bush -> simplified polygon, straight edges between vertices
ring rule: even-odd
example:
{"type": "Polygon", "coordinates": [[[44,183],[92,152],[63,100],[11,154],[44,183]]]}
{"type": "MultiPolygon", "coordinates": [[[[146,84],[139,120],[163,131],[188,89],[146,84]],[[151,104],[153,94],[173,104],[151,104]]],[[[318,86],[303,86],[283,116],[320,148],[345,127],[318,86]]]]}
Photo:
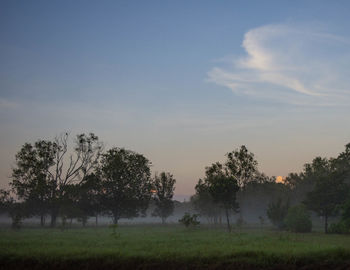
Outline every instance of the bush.
{"type": "Polygon", "coordinates": [[[307,232],[311,232],[312,226],[312,224],[310,216],[307,210],[304,205],[298,205],[293,207],[289,208],[287,215],[285,219],[285,223],[288,230],[295,232],[305,233],[307,232]]]}
{"type": "Polygon", "coordinates": [[[331,224],[329,228],[328,233],[335,234],[346,234],[350,233],[350,229],[347,223],[348,222],[341,221],[340,222],[331,224]]]}
{"type": "Polygon", "coordinates": [[[280,197],[276,202],[272,202],[268,205],[267,214],[268,217],[274,226],[275,226],[280,230],[285,228],[284,220],[287,214],[289,207],[289,202],[283,203],[282,199],[280,197]]]}
{"type": "Polygon", "coordinates": [[[197,219],[198,215],[196,214],[190,215],[189,213],[185,213],[183,217],[178,221],[183,224],[187,227],[193,226],[194,227],[200,224],[199,220],[198,222],[197,219]]]}

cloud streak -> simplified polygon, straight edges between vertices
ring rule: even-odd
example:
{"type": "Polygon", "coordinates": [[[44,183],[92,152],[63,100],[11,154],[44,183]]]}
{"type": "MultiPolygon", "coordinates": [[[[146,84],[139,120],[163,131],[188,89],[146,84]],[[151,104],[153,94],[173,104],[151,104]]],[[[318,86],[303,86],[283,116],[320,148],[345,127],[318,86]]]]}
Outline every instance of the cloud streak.
{"type": "Polygon", "coordinates": [[[237,94],[249,95],[259,98],[265,98],[283,102],[304,105],[345,105],[350,99],[350,78],[347,73],[350,58],[349,39],[343,37],[321,32],[308,26],[295,26],[284,24],[268,25],[249,30],[244,36],[242,46],[246,55],[225,60],[228,66],[215,66],[208,73],[208,81],[227,87],[237,94]]]}

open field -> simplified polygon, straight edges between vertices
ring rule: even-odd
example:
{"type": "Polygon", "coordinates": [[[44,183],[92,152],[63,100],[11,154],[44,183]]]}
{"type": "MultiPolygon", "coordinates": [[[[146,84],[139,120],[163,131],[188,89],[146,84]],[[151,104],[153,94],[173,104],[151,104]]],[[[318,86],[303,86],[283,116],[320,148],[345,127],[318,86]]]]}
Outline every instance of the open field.
{"type": "Polygon", "coordinates": [[[306,269],[350,269],[350,236],[332,235],[325,235],[321,233],[299,234],[255,229],[239,230],[229,233],[222,229],[203,228],[189,229],[174,225],[168,226],[142,225],[133,226],[118,226],[117,235],[113,237],[111,228],[104,228],[68,229],[64,231],[57,229],[25,229],[16,232],[9,229],[0,229],[0,268],[17,269],[29,268],[42,269],[63,269],[67,267],[79,269],[202,269],[255,269],[259,268],[276,269],[284,268],[293,269],[304,267],[306,269]]]}

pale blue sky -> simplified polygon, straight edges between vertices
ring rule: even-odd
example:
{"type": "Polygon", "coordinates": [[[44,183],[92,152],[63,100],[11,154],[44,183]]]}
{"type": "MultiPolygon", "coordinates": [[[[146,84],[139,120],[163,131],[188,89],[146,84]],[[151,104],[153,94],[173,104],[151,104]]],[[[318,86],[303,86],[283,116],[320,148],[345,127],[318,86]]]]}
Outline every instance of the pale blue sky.
{"type": "Polygon", "coordinates": [[[192,194],[194,185],[203,174],[204,167],[215,161],[222,161],[225,153],[244,144],[255,154],[260,164],[260,169],[270,175],[284,175],[292,171],[300,171],[303,165],[317,155],[336,156],[350,140],[349,114],[350,110],[350,42],[349,1],[103,1],[26,1],[2,0],[0,6],[0,186],[6,186],[15,154],[23,143],[41,138],[49,139],[64,131],[73,133],[94,131],[108,147],[121,146],[144,154],[154,163],[153,171],[168,170],[178,179],[176,194],[192,194]]]}

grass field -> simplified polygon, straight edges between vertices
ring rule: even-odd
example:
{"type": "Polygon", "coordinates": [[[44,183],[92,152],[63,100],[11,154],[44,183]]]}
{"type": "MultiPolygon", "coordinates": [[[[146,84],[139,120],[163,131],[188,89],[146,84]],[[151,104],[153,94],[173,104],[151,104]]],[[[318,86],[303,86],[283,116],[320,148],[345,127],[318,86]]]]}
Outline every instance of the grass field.
{"type": "Polygon", "coordinates": [[[79,269],[187,269],[220,269],[225,268],[230,269],[283,268],[294,269],[302,267],[309,269],[346,269],[350,268],[350,236],[336,235],[325,235],[321,233],[299,234],[269,230],[249,229],[236,231],[229,233],[222,229],[205,228],[189,229],[174,225],[163,226],[155,225],[131,225],[117,227],[117,235],[113,237],[111,228],[74,228],[63,231],[56,229],[38,229],[34,228],[15,231],[8,229],[0,229],[0,268],[21,269],[27,268],[46,269],[66,269],[67,267],[79,269]]]}

